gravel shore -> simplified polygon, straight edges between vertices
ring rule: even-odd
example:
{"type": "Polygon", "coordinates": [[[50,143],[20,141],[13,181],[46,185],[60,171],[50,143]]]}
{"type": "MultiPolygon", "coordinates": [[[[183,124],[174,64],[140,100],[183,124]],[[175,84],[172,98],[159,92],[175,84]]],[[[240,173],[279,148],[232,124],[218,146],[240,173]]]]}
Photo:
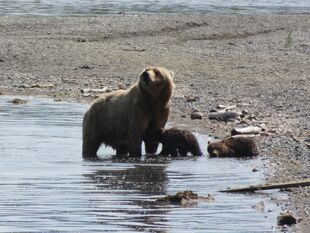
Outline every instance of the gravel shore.
{"type": "MultiPolygon", "coordinates": [[[[58,100],[74,100],[91,102],[100,92],[129,87],[135,82],[140,71],[147,66],[164,66],[174,71],[176,87],[172,102],[172,109],[169,121],[182,124],[217,137],[223,137],[229,133],[233,127],[243,125],[258,125],[265,128],[264,135],[257,137],[260,153],[270,168],[266,178],[266,182],[292,181],[310,177],[310,15],[295,14],[285,15],[262,15],[242,16],[198,14],[130,15],[87,17],[0,17],[0,93],[5,94],[32,95],[49,96],[58,100]],[[219,104],[228,105],[237,105],[240,110],[246,110],[247,114],[242,121],[224,123],[210,120],[206,117],[201,120],[190,120],[190,114],[194,108],[206,115],[219,104]]],[[[302,220],[297,226],[297,231],[306,232],[310,225],[310,188],[305,188],[286,190],[288,197],[281,201],[283,208],[294,211],[302,220]]]]}

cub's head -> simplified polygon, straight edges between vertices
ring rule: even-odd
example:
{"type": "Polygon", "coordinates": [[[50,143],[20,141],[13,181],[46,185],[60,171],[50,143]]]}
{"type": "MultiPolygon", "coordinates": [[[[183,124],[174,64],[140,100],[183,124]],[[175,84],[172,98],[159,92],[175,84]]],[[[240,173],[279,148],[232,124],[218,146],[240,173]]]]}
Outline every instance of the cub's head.
{"type": "Polygon", "coordinates": [[[208,150],[207,148],[210,157],[224,157],[229,156],[234,153],[233,152],[225,143],[225,141],[221,140],[223,141],[216,141],[212,142],[208,141],[208,150]]]}
{"type": "Polygon", "coordinates": [[[139,80],[139,86],[148,93],[153,96],[160,96],[164,95],[168,97],[168,99],[171,97],[174,87],[173,79],[174,75],[174,73],[162,67],[149,67],[145,69],[144,69],[140,75],[139,80]]]}

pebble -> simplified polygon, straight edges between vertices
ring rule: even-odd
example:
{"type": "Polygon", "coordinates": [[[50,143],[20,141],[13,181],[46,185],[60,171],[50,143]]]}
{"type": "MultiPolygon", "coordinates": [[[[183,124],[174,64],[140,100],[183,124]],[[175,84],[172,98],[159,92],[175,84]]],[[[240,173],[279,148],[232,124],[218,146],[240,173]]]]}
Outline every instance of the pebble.
{"type": "Polygon", "coordinates": [[[198,111],[195,111],[191,113],[191,118],[192,120],[199,119],[201,120],[203,117],[203,113],[202,113],[198,111]]]}
{"type": "Polygon", "coordinates": [[[91,69],[93,68],[86,64],[83,65],[78,68],[83,69],[91,69]]]}
{"type": "Polygon", "coordinates": [[[77,39],[78,42],[85,42],[87,41],[83,38],[79,37],[77,39]]]}
{"type": "Polygon", "coordinates": [[[252,171],[253,172],[257,172],[260,171],[256,168],[253,168],[252,171]]]}
{"type": "Polygon", "coordinates": [[[186,102],[195,102],[200,98],[198,97],[190,97],[186,96],[185,99],[186,97],[186,102]]]}

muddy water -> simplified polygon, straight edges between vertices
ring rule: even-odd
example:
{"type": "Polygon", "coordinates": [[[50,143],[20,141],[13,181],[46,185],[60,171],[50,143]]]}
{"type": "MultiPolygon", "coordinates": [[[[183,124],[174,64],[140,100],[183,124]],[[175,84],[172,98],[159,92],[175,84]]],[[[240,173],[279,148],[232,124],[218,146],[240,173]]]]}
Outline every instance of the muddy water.
{"type": "MultiPolygon", "coordinates": [[[[49,99],[24,97],[31,101],[26,105],[15,105],[8,103],[10,96],[0,96],[0,232],[142,232],[272,232],[279,210],[270,200],[269,194],[263,195],[225,194],[216,191],[231,186],[258,183],[264,178],[261,172],[251,173],[253,167],[261,164],[260,160],[211,159],[207,157],[174,159],[147,157],[137,160],[120,160],[113,157],[114,151],[101,148],[100,155],[102,162],[84,162],[81,157],[81,120],[87,106],[73,103],[55,102],[49,99]],[[189,207],[155,204],[154,200],[162,195],[175,193],[189,188],[201,195],[213,194],[215,198],[214,203],[202,203],[189,207]],[[265,210],[259,211],[252,206],[264,200],[265,210]]],[[[198,135],[200,143],[205,152],[208,137],[204,135],[198,135]]]]}

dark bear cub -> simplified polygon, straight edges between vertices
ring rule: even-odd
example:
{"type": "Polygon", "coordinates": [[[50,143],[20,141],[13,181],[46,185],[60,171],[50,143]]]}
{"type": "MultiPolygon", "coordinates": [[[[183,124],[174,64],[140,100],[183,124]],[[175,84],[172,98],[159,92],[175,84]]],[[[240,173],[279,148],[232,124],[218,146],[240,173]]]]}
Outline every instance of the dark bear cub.
{"type": "Polygon", "coordinates": [[[233,137],[229,137],[224,139],[220,141],[208,142],[208,152],[210,157],[240,157],[255,156],[259,154],[258,151],[257,147],[253,139],[254,138],[239,136],[235,136],[233,137]]]}
{"type": "Polygon", "coordinates": [[[202,154],[200,147],[196,138],[190,131],[186,130],[181,130],[176,128],[164,129],[162,128],[148,133],[146,137],[147,139],[162,143],[162,150],[159,155],[170,155],[174,157],[178,155],[179,154],[182,156],[186,156],[189,152],[194,156],[201,156],[202,154]]]}

